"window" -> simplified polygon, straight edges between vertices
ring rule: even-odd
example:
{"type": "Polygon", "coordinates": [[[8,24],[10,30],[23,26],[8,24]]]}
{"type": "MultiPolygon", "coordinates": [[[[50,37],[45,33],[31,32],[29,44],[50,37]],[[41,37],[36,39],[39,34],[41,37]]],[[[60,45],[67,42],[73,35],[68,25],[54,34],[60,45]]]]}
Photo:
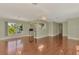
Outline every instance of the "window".
{"type": "Polygon", "coordinates": [[[8,36],[12,36],[13,35],[22,33],[23,29],[23,24],[12,23],[8,22],[8,36]]]}

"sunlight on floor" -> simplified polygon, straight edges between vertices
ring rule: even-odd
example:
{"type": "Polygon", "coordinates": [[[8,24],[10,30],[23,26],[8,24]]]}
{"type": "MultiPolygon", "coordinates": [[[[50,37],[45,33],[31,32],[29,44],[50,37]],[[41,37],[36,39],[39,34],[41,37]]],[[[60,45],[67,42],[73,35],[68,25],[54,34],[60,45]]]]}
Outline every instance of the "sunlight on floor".
{"type": "Polygon", "coordinates": [[[79,45],[77,45],[76,48],[76,54],[79,55],[79,45]]]}
{"type": "Polygon", "coordinates": [[[44,47],[44,45],[39,45],[41,46],[38,46],[39,51],[42,51],[44,47]]]}
{"type": "Polygon", "coordinates": [[[17,50],[16,54],[20,55],[21,53],[22,55],[22,48],[17,48],[17,50]]]}
{"type": "Polygon", "coordinates": [[[61,48],[60,52],[63,53],[63,50],[61,48]]]}

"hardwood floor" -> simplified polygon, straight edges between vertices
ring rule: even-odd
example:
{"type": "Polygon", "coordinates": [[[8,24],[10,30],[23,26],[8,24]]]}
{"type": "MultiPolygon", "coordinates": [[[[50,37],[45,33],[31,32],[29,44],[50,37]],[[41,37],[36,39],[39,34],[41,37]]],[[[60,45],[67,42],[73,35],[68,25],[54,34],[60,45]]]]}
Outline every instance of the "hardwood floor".
{"type": "MultiPolygon", "coordinates": [[[[29,40],[26,39],[25,37],[24,40],[22,42],[23,43],[23,46],[19,48],[17,48],[16,53],[14,55],[16,54],[16,55],[78,55],[79,54],[79,41],[76,40],[67,39],[67,37],[61,37],[60,35],[53,37],[50,36],[50,37],[45,37],[46,38],[36,39],[33,42],[29,42],[29,40]],[[28,41],[28,42],[27,41],[28,41]]],[[[0,47],[1,50],[0,51],[4,51],[5,52],[5,50],[3,49],[8,48],[5,45],[4,48],[1,48],[1,46],[0,47]]],[[[5,53],[0,53],[0,54],[5,54],[6,55],[5,53]]],[[[3,43],[0,43],[0,44],[3,44],[3,43]]],[[[7,51],[7,49],[6,50],[7,51]]],[[[32,38],[31,38],[32,39],[32,38]]],[[[13,53],[13,52],[12,52],[13,53]]],[[[10,54],[9,54],[10,55],[10,54]]]]}
{"type": "Polygon", "coordinates": [[[69,39],[68,41],[67,37],[63,37],[63,40],[61,36],[57,36],[55,37],[46,37],[39,40],[39,38],[37,43],[35,43],[33,42],[26,45],[25,46],[24,51],[23,49],[23,54],[28,55],[78,55],[79,53],[79,41],[69,39]]]}

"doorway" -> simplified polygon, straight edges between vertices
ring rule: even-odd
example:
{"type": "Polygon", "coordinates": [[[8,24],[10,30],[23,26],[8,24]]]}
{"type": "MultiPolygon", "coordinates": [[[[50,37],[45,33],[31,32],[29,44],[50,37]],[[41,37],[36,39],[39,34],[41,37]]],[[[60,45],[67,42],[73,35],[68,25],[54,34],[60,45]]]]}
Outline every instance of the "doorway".
{"type": "Polygon", "coordinates": [[[60,32],[59,36],[59,40],[61,44],[62,47],[63,41],[63,24],[61,23],[59,23],[59,32],[60,32]]]}
{"type": "Polygon", "coordinates": [[[61,23],[59,23],[59,27],[60,37],[61,40],[63,37],[63,24],[61,23]]]}

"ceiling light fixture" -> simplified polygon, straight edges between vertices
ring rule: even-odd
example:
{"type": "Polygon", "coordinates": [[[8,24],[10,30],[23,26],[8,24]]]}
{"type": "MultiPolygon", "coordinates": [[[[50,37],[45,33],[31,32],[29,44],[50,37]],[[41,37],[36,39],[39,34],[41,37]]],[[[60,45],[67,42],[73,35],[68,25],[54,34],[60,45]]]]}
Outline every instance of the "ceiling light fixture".
{"type": "Polygon", "coordinates": [[[33,5],[37,5],[37,3],[32,3],[33,5]]]}

